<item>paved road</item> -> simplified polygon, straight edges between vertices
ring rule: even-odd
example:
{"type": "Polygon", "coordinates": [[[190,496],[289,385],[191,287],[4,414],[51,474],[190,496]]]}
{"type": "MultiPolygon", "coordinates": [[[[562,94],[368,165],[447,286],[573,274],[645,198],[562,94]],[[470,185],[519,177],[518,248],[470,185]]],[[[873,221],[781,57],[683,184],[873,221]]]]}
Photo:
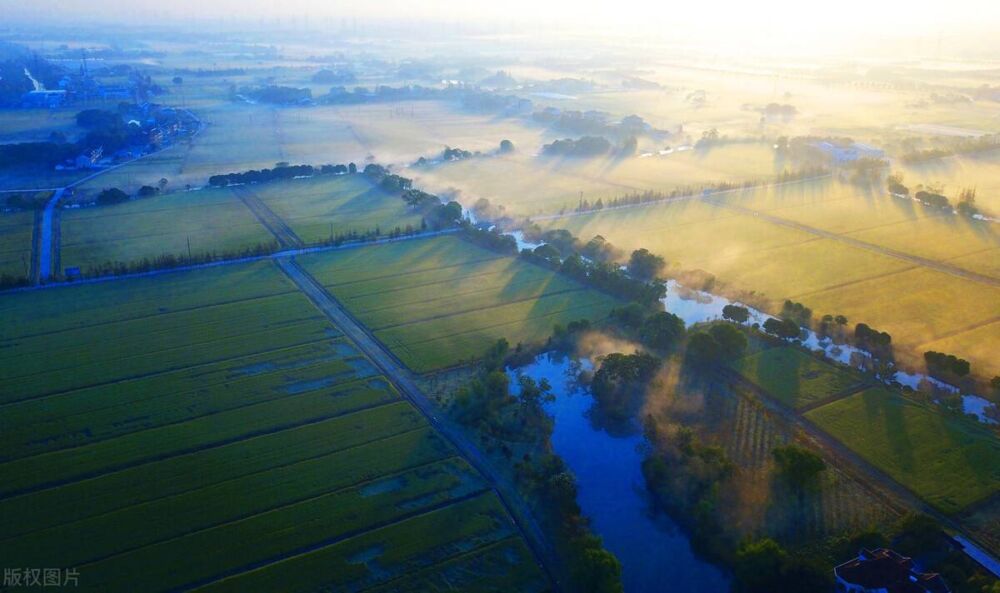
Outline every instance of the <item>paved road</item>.
{"type": "Polygon", "coordinates": [[[813,227],[733,204],[726,201],[714,199],[710,195],[703,199],[713,205],[735,211],[761,219],[773,224],[783,226],[821,237],[837,241],[859,248],[928,268],[965,279],[993,286],[1000,286],[1000,279],[963,269],[946,263],[925,258],[860,240],[840,234],[813,227]]]}
{"type": "Polygon", "coordinates": [[[49,278],[52,272],[53,219],[56,215],[56,211],[60,200],[61,200],[66,188],[59,188],[54,193],[47,203],[43,211],[40,231],[38,265],[38,278],[39,282],[43,282],[49,278]]]}
{"type": "MultiPolygon", "coordinates": [[[[41,222],[39,247],[40,251],[37,256],[38,266],[37,280],[42,283],[53,274],[53,248],[58,249],[58,245],[53,245],[53,228],[59,224],[56,220],[60,213],[59,203],[63,196],[65,191],[114,170],[131,164],[137,161],[154,155],[174,147],[177,144],[171,144],[158,150],[140,156],[127,162],[105,168],[79,179],[60,188],[16,190],[8,190],[20,192],[54,191],[53,195],[46,204],[41,222]]],[[[198,127],[189,138],[195,138],[205,127],[201,120],[188,110],[183,110],[195,121],[198,127]]]]}
{"type": "Polygon", "coordinates": [[[409,401],[426,417],[427,421],[455,447],[490,483],[530,546],[538,561],[547,573],[556,591],[561,589],[554,570],[555,555],[530,510],[518,494],[514,485],[492,467],[487,459],[459,428],[440,416],[434,405],[413,380],[408,370],[365,328],[359,323],[310,275],[306,272],[290,257],[281,257],[275,261],[281,269],[326,316],[358,346],[409,401]]]}
{"type": "Polygon", "coordinates": [[[257,193],[248,187],[242,185],[232,187],[233,193],[239,198],[255,217],[274,237],[284,249],[302,248],[303,242],[291,228],[261,200],[257,193]]]}

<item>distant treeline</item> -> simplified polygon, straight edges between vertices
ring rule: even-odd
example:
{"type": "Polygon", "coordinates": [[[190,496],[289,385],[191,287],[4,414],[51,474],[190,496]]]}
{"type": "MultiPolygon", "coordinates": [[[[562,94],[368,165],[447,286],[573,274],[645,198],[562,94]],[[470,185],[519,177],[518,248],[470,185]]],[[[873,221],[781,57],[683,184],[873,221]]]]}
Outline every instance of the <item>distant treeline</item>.
{"type": "Polygon", "coordinates": [[[353,163],[346,164],[328,164],[317,167],[310,165],[287,165],[277,166],[272,169],[251,170],[240,172],[214,175],[209,178],[209,185],[216,187],[222,187],[232,185],[264,183],[279,180],[285,180],[300,177],[310,177],[320,175],[335,175],[352,174],[357,172],[357,166],[353,163]]]}
{"type": "Polygon", "coordinates": [[[238,76],[247,74],[247,70],[243,68],[206,69],[201,68],[197,69],[178,68],[174,70],[174,74],[185,76],[202,77],[225,76],[238,76]]]}
{"type": "Polygon", "coordinates": [[[956,141],[951,146],[911,151],[902,155],[901,160],[906,163],[914,163],[966,153],[996,148],[1000,147],[1000,135],[982,135],[978,138],[967,138],[956,141]]]}
{"type": "Polygon", "coordinates": [[[784,171],[774,179],[766,179],[748,180],[740,182],[729,182],[723,181],[704,186],[691,186],[674,189],[668,192],[662,191],[650,190],[613,197],[606,200],[599,198],[593,202],[583,199],[574,210],[578,212],[598,211],[607,208],[614,208],[660,202],[680,197],[695,195],[706,192],[717,192],[744,189],[779,183],[801,180],[828,174],[828,170],[821,167],[808,167],[795,171],[784,171]]]}

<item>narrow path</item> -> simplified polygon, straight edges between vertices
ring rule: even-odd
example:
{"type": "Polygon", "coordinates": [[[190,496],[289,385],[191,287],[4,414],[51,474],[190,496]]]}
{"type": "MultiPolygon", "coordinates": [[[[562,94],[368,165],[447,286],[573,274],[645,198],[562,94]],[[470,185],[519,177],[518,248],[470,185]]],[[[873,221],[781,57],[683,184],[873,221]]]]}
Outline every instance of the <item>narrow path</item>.
{"type": "Polygon", "coordinates": [[[493,469],[488,460],[458,427],[439,417],[434,405],[419,388],[404,365],[349,313],[310,275],[289,256],[276,259],[277,265],[330,320],[367,355],[408,401],[424,415],[430,425],[450,442],[473,467],[488,480],[530,546],[537,560],[546,572],[556,591],[561,588],[553,568],[555,555],[530,510],[518,494],[514,485],[493,469]]]}
{"type": "Polygon", "coordinates": [[[290,227],[286,224],[284,220],[271,210],[254,191],[245,186],[235,186],[231,188],[233,192],[244,204],[261,224],[272,234],[283,248],[299,248],[303,246],[303,242],[290,227]]]}

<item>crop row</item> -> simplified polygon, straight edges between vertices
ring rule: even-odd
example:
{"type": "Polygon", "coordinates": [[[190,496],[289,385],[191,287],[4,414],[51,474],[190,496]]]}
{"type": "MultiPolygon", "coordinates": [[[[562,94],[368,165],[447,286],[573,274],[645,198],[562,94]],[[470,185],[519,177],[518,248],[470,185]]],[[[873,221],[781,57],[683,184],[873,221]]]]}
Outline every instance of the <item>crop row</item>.
{"type": "Polygon", "coordinates": [[[40,565],[75,566],[234,521],[308,499],[352,485],[450,456],[452,449],[429,428],[422,428],[382,439],[378,441],[285,465],[170,496],[136,504],[106,513],[32,532],[0,542],[0,555],[13,565],[40,565]]]}
{"type": "MultiPolygon", "coordinates": [[[[129,434],[81,447],[71,448],[8,462],[0,467],[0,492],[8,495],[21,491],[40,488],[94,476],[123,468],[209,447],[335,416],[399,399],[397,393],[381,386],[374,388],[355,383],[328,390],[314,391],[243,407],[213,415],[199,417],[187,421],[129,434]]],[[[21,520],[21,514],[11,514],[10,520],[21,520]]]]}
{"type": "Polygon", "coordinates": [[[350,344],[338,338],[223,361],[215,363],[67,392],[55,396],[28,400],[4,406],[0,419],[0,462],[89,443],[282,397],[314,387],[327,387],[374,375],[376,369],[350,344]]]}

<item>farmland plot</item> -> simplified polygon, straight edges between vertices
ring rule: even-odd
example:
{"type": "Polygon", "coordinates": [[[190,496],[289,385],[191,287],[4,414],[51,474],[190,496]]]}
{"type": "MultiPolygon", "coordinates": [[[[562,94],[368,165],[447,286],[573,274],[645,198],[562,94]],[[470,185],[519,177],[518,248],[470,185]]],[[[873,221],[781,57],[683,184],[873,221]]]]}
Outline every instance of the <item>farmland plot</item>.
{"type": "Polygon", "coordinates": [[[165,255],[179,256],[240,250],[271,242],[271,236],[229,189],[210,189],[191,192],[182,192],[135,200],[116,205],[64,210],[62,214],[62,262],[64,267],[74,266],[83,269],[111,262],[130,262],[165,255]]]}
{"type": "MultiPolygon", "coordinates": [[[[284,591],[352,583],[375,587],[395,578],[414,583],[437,581],[433,566],[450,567],[503,542],[514,552],[523,545],[512,522],[482,479],[336,328],[269,261],[1,295],[0,312],[5,318],[0,344],[0,376],[5,387],[0,405],[0,556],[20,566],[78,566],[83,588],[104,591],[161,591],[282,579],[303,559],[326,558],[303,582],[285,581],[284,591]],[[387,550],[377,565],[355,562],[356,555],[375,548],[387,550]]],[[[548,588],[537,565],[529,560],[511,578],[529,591],[548,588]]]]}
{"type": "Polygon", "coordinates": [[[778,347],[764,350],[735,361],[732,365],[747,379],[787,406],[798,409],[809,405],[859,386],[862,378],[852,371],[836,367],[817,359],[794,347],[778,347]]]}
{"type": "Polygon", "coordinates": [[[404,229],[408,226],[418,230],[421,225],[421,216],[411,210],[399,196],[382,190],[372,184],[364,175],[328,176],[257,185],[252,189],[267,206],[286,222],[291,229],[306,243],[314,243],[354,232],[361,234],[378,230],[382,235],[387,234],[397,227],[404,229]]]}
{"type": "Polygon", "coordinates": [[[881,388],[873,388],[806,412],[807,418],[840,440],[867,460],[944,512],[957,512],[996,493],[1000,488],[1000,440],[988,429],[969,419],[951,416],[881,388]]]}
{"type": "Polygon", "coordinates": [[[405,363],[414,370],[421,372],[452,366],[477,358],[498,338],[505,337],[511,344],[542,340],[550,334],[553,325],[582,318],[601,319],[617,303],[614,299],[552,272],[513,258],[498,255],[454,237],[440,237],[329,253],[311,254],[300,258],[303,267],[332,293],[405,363]]]}
{"type": "Polygon", "coordinates": [[[7,274],[27,277],[30,271],[25,264],[30,268],[30,264],[32,257],[32,243],[34,212],[13,212],[0,214],[0,274],[7,274]]]}

